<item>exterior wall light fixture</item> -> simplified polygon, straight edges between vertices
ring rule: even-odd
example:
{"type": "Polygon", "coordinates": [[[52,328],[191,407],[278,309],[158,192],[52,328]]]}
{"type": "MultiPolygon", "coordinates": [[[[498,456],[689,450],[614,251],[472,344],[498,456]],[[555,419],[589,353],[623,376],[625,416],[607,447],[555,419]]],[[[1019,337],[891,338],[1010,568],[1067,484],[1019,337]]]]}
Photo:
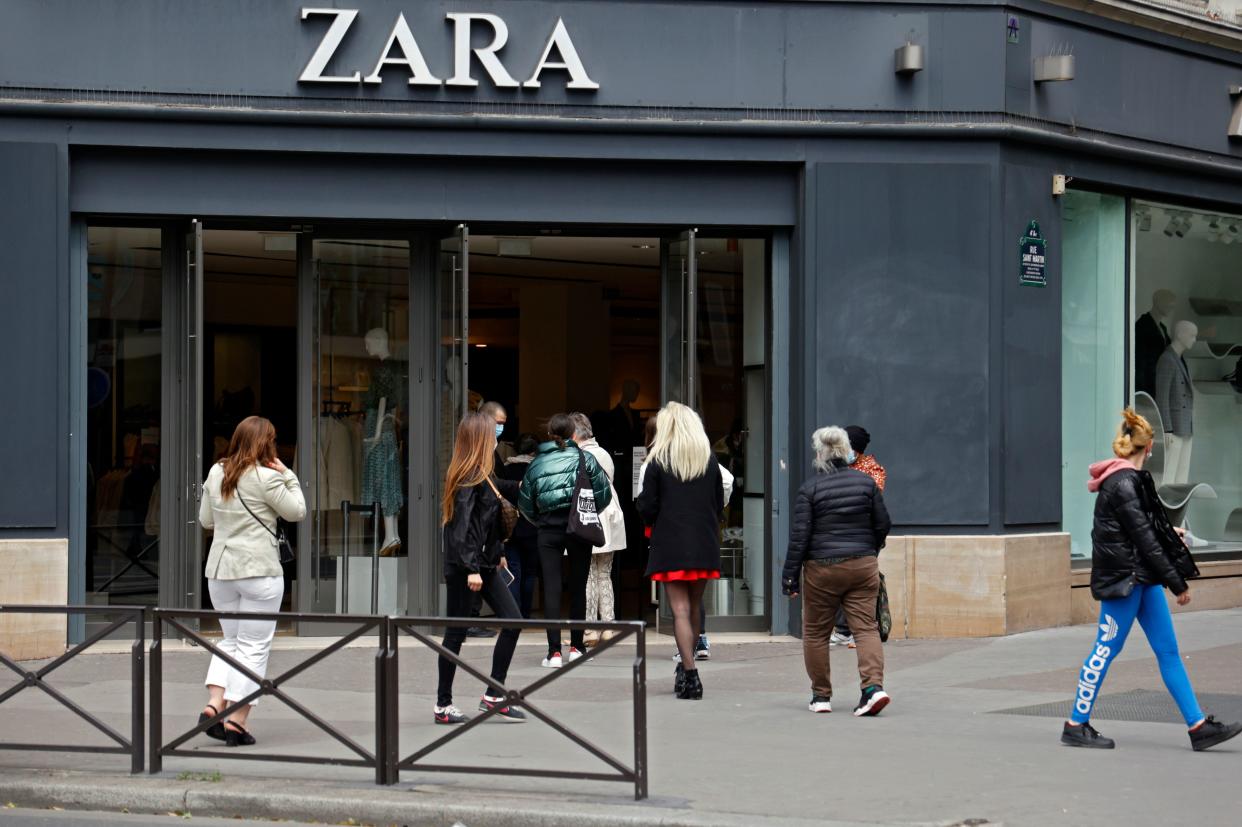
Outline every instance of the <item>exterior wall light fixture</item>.
{"type": "Polygon", "coordinates": [[[1067,50],[1063,51],[1058,50],[1051,54],[1042,56],[1035,59],[1033,78],[1036,83],[1064,81],[1073,81],[1075,74],[1075,62],[1074,55],[1067,50]]]}
{"type": "Polygon", "coordinates": [[[1229,86],[1229,93],[1233,100],[1232,113],[1227,135],[1231,139],[1242,139],[1242,86],[1229,86]]]}
{"type": "Polygon", "coordinates": [[[922,46],[911,42],[908,42],[895,50],[895,72],[899,75],[909,77],[924,69],[924,55],[922,46]]]}

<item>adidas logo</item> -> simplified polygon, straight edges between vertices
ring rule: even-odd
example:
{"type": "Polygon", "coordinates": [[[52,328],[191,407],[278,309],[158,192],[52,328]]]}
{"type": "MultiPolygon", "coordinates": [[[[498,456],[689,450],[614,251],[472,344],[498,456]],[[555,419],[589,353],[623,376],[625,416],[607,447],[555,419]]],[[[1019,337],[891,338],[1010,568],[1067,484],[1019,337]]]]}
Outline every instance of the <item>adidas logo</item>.
{"type": "Polygon", "coordinates": [[[1115,619],[1111,615],[1105,614],[1105,622],[1099,624],[1099,628],[1102,633],[1101,642],[1111,642],[1117,637],[1118,631],[1118,625],[1115,619]]]}

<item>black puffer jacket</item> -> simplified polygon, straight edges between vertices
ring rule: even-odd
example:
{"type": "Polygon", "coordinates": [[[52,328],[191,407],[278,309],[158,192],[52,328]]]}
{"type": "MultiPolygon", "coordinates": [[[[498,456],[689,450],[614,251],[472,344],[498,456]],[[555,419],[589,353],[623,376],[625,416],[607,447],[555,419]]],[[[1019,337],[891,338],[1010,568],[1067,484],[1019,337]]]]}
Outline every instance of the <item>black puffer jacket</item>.
{"type": "Polygon", "coordinates": [[[1186,579],[1198,576],[1199,572],[1189,551],[1174,531],[1158,499],[1150,472],[1126,469],[1110,474],[1100,485],[1094,512],[1091,592],[1097,600],[1124,598],[1131,593],[1135,584],[1160,584],[1179,595],[1187,589],[1186,579]]]}
{"type": "Polygon", "coordinates": [[[875,555],[885,546],[891,523],[882,494],[870,475],[835,462],[832,473],[820,473],[803,483],[796,497],[790,536],[790,543],[783,574],[784,581],[797,583],[805,560],[823,560],[875,555]]]}

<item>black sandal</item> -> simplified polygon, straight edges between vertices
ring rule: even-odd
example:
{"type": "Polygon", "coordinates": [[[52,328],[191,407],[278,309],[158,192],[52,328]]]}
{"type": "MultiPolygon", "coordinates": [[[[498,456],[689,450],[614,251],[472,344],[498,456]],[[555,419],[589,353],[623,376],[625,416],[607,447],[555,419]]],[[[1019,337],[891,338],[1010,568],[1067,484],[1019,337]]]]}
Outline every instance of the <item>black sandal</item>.
{"type": "MultiPolygon", "coordinates": [[[[214,739],[222,741],[226,741],[226,734],[223,722],[218,721],[204,730],[204,734],[214,739]]],[[[201,712],[198,719],[198,723],[201,724],[220,713],[212,704],[207,704],[205,708],[211,710],[211,716],[205,712],[201,712]]]]}
{"type": "Polygon", "coordinates": [[[239,724],[231,720],[226,722],[225,733],[225,741],[227,746],[231,747],[255,745],[256,740],[246,729],[239,724]]]}

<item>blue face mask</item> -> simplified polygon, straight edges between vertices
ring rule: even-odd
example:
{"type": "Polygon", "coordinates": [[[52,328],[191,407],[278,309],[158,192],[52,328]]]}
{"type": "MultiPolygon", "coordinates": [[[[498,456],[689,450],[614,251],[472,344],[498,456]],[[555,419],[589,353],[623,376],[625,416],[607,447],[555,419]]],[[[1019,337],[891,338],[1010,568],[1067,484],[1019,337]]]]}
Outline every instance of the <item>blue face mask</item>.
{"type": "Polygon", "coordinates": [[[495,426],[495,436],[498,441],[503,432],[505,427],[505,423],[497,423],[495,426]]]}
{"type": "Polygon", "coordinates": [[[852,449],[849,453],[846,458],[847,465],[852,465],[856,462],[857,458],[857,454],[852,449]]]}

